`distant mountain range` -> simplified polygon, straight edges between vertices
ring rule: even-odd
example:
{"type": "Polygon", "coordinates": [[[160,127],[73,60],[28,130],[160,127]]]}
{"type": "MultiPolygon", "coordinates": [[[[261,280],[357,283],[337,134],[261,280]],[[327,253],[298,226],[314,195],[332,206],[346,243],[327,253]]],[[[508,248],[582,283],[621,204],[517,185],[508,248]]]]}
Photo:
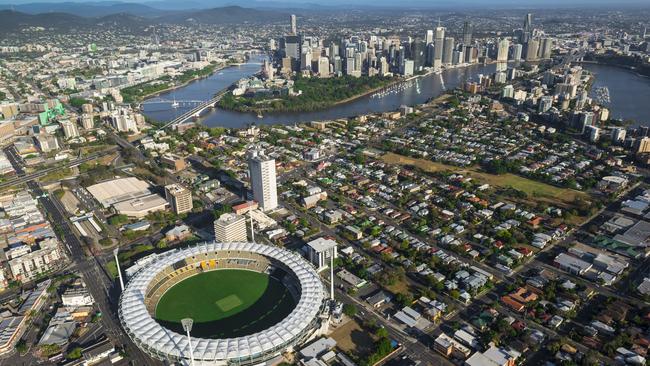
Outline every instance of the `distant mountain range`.
{"type": "MultiPolygon", "coordinates": [[[[5,4],[0,0],[0,10],[11,10],[34,15],[45,13],[67,13],[83,17],[99,17],[114,14],[124,13],[149,18],[153,18],[161,16],[205,9],[211,9],[221,7],[235,7],[242,2],[235,0],[193,0],[183,1],[159,0],[148,2],[121,2],[117,1],[79,2],[68,0],[62,2],[50,1],[42,1],[30,3],[9,3],[5,4]]],[[[309,9],[324,8],[324,6],[313,3],[300,3],[276,1],[268,1],[250,0],[246,2],[246,8],[267,9],[309,9]]]]}
{"type": "Polygon", "coordinates": [[[205,24],[233,24],[249,22],[260,23],[274,22],[283,20],[288,21],[290,14],[272,10],[261,10],[249,8],[244,8],[237,6],[229,6],[225,7],[200,10],[183,12],[179,12],[172,14],[159,17],[154,20],[160,23],[173,23],[175,24],[189,22],[195,22],[205,24]]]}
{"type": "Polygon", "coordinates": [[[86,16],[79,16],[79,9],[72,13],[56,11],[52,8],[50,12],[32,14],[20,11],[10,10],[0,10],[0,33],[16,31],[22,28],[33,27],[53,28],[60,30],[65,30],[106,25],[133,27],[155,24],[179,24],[194,23],[219,25],[220,24],[263,23],[287,20],[290,14],[272,10],[261,10],[231,6],[201,10],[179,11],[164,11],[137,4],[119,4],[106,6],[106,8],[122,10],[117,12],[111,12],[106,9],[100,10],[94,5],[78,4],[78,8],[84,8],[86,6],[94,12],[82,12],[86,16]],[[147,8],[153,11],[147,12],[147,8]],[[157,10],[157,14],[153,15],[157,10]]]}
{"type": "Polygon", "coordinates": [[[53,3],[39,3],[41,2],[18,5],[0,5],[0,9],[12,10],[19,12],[33,15],[47,13],[66,13],[83,17],[100,17],[114,14],[125,13],[137,16],[146,17],[154,17],[163,15],[170,12],[141,4],[131,3],[118,3],[102,2],[94,3],[90,2],[86,3],[69,2],[53,3]]]}

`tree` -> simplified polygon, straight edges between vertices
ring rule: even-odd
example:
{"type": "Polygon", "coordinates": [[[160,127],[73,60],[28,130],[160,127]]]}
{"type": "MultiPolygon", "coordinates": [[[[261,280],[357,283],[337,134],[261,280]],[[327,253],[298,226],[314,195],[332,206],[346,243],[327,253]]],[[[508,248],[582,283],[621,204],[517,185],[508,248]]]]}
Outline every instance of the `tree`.
{"type": "Polygon", "coordinates": [[[108,237],[104,237],[99,240],[99,244],[103,246],[108,246],[112,244],[112,239],[108,237]]]}
{"type": "Polygon", "coordinates": [[[344,304],[342,309],[343,313],[349,317],[353,317],[356,315],[357,311],[357,309],[355,305],[351,304],[344,304]]]}
{"type": "Polygon", "coordinates": [[[80,347],[76,347],[71,350],[71,351],[70,350],[66,356],[66,359],[71,360],[76,360],[82,357],[82,348],[80,347]]]}
{"type": "Polygon", "coordinates": [[[156,247],[159,249],[163,249],[168,247],[168,243],[166,239],[164,238],[163,237],[156,245],[156,247]]]}
{"type": "Polygon", "coordinates": [[[28,348],[28,347],[26,343],[22,338],[16,345],[15,347],[17,352],[22,355],[23,355],[27,352],[28,348]]]}
{"type": "Polygon", "coordinates": [[[395,301],[400,305],[403,307],[408,306],[412,304],[413,300],[412,296],[409,294],[398,293],[395,297],[395,301]]]}
{"type": "Polygon", "coordinates": [[[375,336],[378,338],[388,338],[389,334],[386,328],[382,327],[379,327],[375,332],[375,336]]]}
{"type": "Polygon", "coordinates": [[[61,352],[61,348],[59,345],[53,344],[44,344],[39,347],[39,351],[43,357],[50,357],[57,354],[61,352]]]}

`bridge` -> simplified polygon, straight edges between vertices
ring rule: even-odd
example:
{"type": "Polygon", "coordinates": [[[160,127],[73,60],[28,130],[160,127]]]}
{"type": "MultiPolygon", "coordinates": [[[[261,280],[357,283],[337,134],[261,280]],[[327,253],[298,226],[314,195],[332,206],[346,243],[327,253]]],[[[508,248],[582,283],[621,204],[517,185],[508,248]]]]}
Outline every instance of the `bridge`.
{"type": "Polygon", "coordinates": [[[206,102],[205,100],[173,100],[158,98],[154,99],[153,99],[142,102],[141,105],[149,105],[164,104],[168,104],[172,105],[172,104],[176,103],[181,107],[185,107],[191,105],[199,105],[206,102]]]}
{"type": "Polygon", "coordinates": [[[206,109],[213,108],[218,101],[230,90],[224,89],[218,93],[211,99],[202,103],[172,120],[167,123],[160,128],[161,130],[167,128],[176,126],[183,123],[191,118],[198,118],[206,109]]]}

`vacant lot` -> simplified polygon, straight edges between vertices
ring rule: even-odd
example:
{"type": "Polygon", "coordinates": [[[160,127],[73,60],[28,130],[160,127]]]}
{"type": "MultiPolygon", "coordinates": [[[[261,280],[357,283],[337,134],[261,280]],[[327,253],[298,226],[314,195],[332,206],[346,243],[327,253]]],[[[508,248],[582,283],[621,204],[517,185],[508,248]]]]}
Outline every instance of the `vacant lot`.
{"type": "Polygon", "coordinates": [[[475,167],[462,168],[427,160],[408,157],[392,153],[388,153],[382,156],[382,160],[387,163],[392,164],[407,165],[414,166],[428,172],[436,172],[449,171],[465,175],[472,178],[481,183],[486,183],[493,186],[505,188],[510,187],[526,193],[532,199],[556,203],[572,204],[576,198],[588,200],[589,196],[586,193],[566,188],[562,188],[536,181],[513,174],[507,173],[508,174],[497,175],[481,172],[475,167]]]}
{"type": "Polygon", "coordinates": [[[355,320],[351,320],[339,327],[330,335],[337,343],[337,347],[346,353],[362,356],[369,354],[372,350],[374,346],[374,340],[370,337],[368,332],[363,329],[355,320]]]}

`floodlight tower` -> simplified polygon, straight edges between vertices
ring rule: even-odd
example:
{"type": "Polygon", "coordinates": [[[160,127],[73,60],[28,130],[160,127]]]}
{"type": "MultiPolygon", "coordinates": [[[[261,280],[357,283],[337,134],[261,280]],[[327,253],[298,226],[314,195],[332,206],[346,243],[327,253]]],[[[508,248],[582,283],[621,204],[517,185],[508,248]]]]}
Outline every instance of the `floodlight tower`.
{"type": "Polygon", "coordinates": [[[255,242],[254,226],[254,222],[253,218],[252,213],[253,212],[249,211],[250,222],[251,226],[251,240],[254,244],[255,242]]]}
{"type": "Polygon", "coordinates": [[[121,291],[124,291],[125,285],[124,287],[124,282],[121,270],[120,268],[118,255],[119,249],[120,248],[116,247],[113,252],[114,254],[117,270],[121,288],[121,291]]]}
{"type": "Polygon", "coordinates": [[[183,328],[186,331],[188,340],[188,345],[190,352],[190,362],[191,360],[190,366],[194,366],[193,350],[191,342],[191,339],[190,332],[192,328],[193,323],[193,319],[189,318],[185,318],[181,320],[181,321],[183,328]]]}
{"type": "Polygon", "coordinates": [[[334,247],[330,256],[331,261],[330,262],[330,298],[333,302],[334,300],[334,247]]]}

